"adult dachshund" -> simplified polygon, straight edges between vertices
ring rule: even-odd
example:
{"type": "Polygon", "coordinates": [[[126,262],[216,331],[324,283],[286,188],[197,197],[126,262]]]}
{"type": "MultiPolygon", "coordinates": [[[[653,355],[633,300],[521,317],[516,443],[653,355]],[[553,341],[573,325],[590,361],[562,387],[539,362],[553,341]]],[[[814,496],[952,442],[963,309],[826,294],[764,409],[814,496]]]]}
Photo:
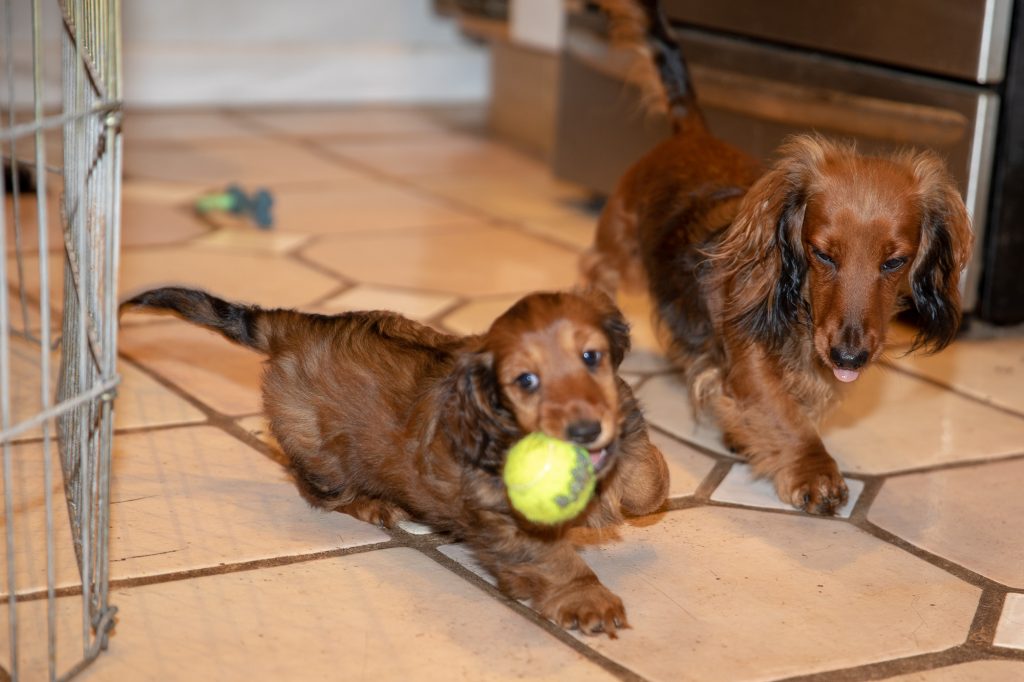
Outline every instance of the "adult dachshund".
{"type": "Polygon", "coordinates": [[[922,325],[913,347],[938,351],[952,341],[960,323],[959,275],[969,256],[973,236],[965,206],[943,163],[933,153],[908,151],[888,156],[860,156],[853,147],[816,136],[796,136],[780,149],[779,160],[765,173],[753,159],[710,134],[696,103],[686,64],[656,1],[602,0],[612,19],[613,37],[647,45],[674,132],[628,169],[608,202],[599,222],[594,245],[580,262],[584,278],[613,294],[617,286],[647,287],[690,385],[695,408],[716,418],[728,446],[748,458],[756,474],[772,478],[780,499],[812,513],[831,514],[848,499],[846,484],[818,434],[816,423],[841,384],[856,380],[861,371],[884,352],[889,321],[900,309],[914,307],[922,325]]]}
{"type": "Polygon", "coordinates": [[[170,311],[268,356],[262,387],[264,409],[302,496],[315,507],[346,512],[362,520],[388,526],[410,517],[463,539],[508,596],[530,600],[541,614],[566,627],[612,635],[627,623],[622,601],[602,585],[565,536],[567,525],[606,525],[659,509],[668,494],[668,471],[660,451],[649,441],[645,423],[629,387],[615,373],[629,346],[628,325],[611,300],[602,294],[538,293],[523,298],[497,319],[485,334],[466,337],[449,336],[390,312],[357,312],[328,316],[230,303],[198,290],[165,287],[140,294],[121,306],[170,311]],[[535,527],[512,510],[501,478],[508,447],[535,430],[587,447],[598,476],[598,494],[579,518],[559,527],[535,527]]]}

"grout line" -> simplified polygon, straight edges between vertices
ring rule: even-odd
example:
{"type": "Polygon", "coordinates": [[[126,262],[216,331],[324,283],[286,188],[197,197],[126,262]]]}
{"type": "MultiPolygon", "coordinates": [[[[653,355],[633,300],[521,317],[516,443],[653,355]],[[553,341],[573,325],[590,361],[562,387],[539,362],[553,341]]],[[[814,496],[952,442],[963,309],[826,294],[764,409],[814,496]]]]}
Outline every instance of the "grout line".
{"type": "Polygon", "coordinates": [[[1024,451],[1011,454],[995,455],[977,459],[958,461],[946,462],[914,468],[910,468],[888,472],[879,476],[886,478],[893,478],[918,474],[977,467],[998,463],[1007,462],[1024,459],[1024,451]]]}
{"type": "Polygon", "coordinates": [[[869,680],[880,680],[899,675],[933,670],[959,664],[994,658],[986,653],[964,645],[959,645],[942,651],[909,656],[900,658],[814,673],[779,678],[774,682],[859,682],[869,680]]]}
{"type": "Polygon", "coordinates": [[[980,647],[988,647],[992,646],[1003,608],[1006,595],[1006,591],[984,588],[975,615],[970,626],[967,638],[967,644],[980,647]]]}
{"type": "MultiPolygon", "coordinates": [[[[539,627],[556,639],[624,682],[644,682],[646,679],[622,665],[606,657],[575,637],[564,628],[545,618],[528,606],[504,594],[495,586],[465,566],[443,554],[436,548],[418,548],[424,554],[453,573],[479,589],[485,594],[539,627]]],[[[594,637],[605,637],[608,635],[600,634],[594,637]]]]}
{"type": "Polygon", "coordinates": [[[977,404],[1019,419],[1024,419],[1024,413],[1010,408],[987,401],[956,386],[912,371],[902,367],[889,360],[882,363],[885,367],[893,371],[945,390],[977,404]]]}

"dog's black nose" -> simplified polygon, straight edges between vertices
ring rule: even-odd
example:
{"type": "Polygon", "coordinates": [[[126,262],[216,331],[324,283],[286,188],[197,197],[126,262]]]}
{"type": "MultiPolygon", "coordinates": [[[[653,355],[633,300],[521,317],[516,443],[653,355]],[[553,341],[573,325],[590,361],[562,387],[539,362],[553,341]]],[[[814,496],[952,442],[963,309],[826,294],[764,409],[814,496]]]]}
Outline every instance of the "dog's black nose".
{"type": "Polygon", "coordinates": [[[601,432],[602,428],[600,422],[593,420],[579,420],[569,424],[565,430],[569,440],[579,444],[587,444],[592,442],[597,439],[601,432]]]}
{"type": "Polygon", "coordinates": [[[852,370],[860,369],[867,361],[869,354],[867,350],[858,350],[846,348],[832,347],[830,351],[830,357],[835,366],[841,369],[852,370]]]}

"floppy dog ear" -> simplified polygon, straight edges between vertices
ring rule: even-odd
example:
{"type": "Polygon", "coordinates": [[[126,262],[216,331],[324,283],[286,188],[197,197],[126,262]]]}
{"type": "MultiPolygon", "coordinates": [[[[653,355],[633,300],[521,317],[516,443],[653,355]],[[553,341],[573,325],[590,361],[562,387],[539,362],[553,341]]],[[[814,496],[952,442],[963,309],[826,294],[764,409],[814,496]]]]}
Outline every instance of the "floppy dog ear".
{"type": "Polygon", "coordinates": [[[499,382],[494,371],[493,355],[488,352],[464,352],[457,360],[456,365],[444,388],[446,395],[442,403],[445,414],[443,428],[453,452],[466,463],[496,474],[500,472],[506,451],[517,440],[524,435],[518,425],[512,412],[503,404],[499,382]]]}
{"type": "Polygon", "coordinates": [[[912,350],[924,348],[931,352],[939,351],[951,342],[959,329],[961,317],[959,284],[961,272],[970,257],[973,235],[967,211],[958,189],[940,159],[930,152],[918,152],[910,161],[917,183],[917,199],[921,217],[921,241],[909,274],[912,302],[917,312],[921,329],[914,341],[912,350]]]}
{"type": "Polygon", "coordinates": [[[781,159],[750,188],[741,203],[731,228],[709,255],[711,270],[708,283],[724,292],[723,317],[746,332],[751,337],[773,346],[777,345],[790,336],[795,326],[806,323],[809,311],[802,291],[807,267],[801,240],[806,203],[827,156],[835,152],[836,146],[817,136],[797,136],[780,149],[781,159]]]}
{"type": "Polygon", "coordinates": [[[630,330],[629,324],[625,317],[612,298],[604,291],[592,287],[580,292],[581,296],[597,309],[600,316],[600,325],[608,340],[610,360],[614,369],[618,368],[631,347],[630,330]]]}

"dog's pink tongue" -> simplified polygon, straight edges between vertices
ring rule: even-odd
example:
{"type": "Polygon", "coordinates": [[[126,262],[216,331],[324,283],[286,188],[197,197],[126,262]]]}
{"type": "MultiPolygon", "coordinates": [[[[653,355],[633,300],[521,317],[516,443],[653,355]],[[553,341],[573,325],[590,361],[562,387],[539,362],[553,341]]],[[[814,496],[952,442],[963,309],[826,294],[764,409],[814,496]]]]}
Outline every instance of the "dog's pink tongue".
{"type": "Polygon", "coordinates": [[[855,381],[859,375],[858,371],[833,368],[834,375],[841,382],[847,383],[855,381]]]}

